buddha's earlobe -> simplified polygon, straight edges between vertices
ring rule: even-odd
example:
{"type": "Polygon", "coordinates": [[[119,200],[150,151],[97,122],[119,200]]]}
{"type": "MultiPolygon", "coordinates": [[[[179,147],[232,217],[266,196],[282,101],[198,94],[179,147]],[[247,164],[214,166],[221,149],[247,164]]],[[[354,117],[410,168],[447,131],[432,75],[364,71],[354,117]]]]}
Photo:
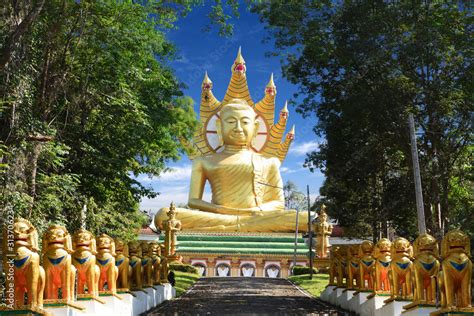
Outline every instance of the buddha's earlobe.
{"type": "Polygon", "coordinates": [[[251,141],[251,144],[254,148],[255,146],[255,144],[256,138],[258,134],[260,123],[260,121],[259,120],[255,120],[254,126],[254,130],[251,141]]]}
{"type": "Polygon", "coordinates": [[[222,133],[222,127],[220,119],[217,119],[216,122],[216,130],[219,142],[218,147],[222,147],[224,144],[222,133]]]}

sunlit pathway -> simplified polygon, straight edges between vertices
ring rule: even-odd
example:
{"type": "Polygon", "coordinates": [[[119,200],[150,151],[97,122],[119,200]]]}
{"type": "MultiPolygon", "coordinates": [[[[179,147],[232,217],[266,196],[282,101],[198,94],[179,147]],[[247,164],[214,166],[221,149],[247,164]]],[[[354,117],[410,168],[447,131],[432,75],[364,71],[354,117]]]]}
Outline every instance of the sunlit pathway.
{"type": "Polygon", "coordinates": [[[312,298],[285,279],[255,278],[202,278],[186,293],[179,298],[165,303],[151,311],[146,315],[348,315],[350,314],[317,299],[312,298]]]}

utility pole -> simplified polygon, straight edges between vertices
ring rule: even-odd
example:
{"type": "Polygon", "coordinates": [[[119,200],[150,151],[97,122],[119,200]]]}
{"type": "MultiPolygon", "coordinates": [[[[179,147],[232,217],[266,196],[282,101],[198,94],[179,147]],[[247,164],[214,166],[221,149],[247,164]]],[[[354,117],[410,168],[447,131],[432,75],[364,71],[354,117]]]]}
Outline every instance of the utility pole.
{"type": "Polygon", "coordinates": [[[293,270],[296,265],[297,248],[298,238],[298,231],[299,213],[299,208],[296,208],[296,223],[295,234],[294,251],[293,266],[293,270]]]}
{"type": "Polygon", "coordinates": [[[309,247],[309,251],[310,271],[310,280],[312,279],[313,273],[313,265],[312,246],[312,234],[311,223],[310,204],[310,200],[309,185],[307,185],[307,195],[308,215],[308,229],[309,247]]]}
{"type": "Polygon", "coordinates": [[[416,199],[417,212],[418,222],[418,226],[419,234],[426,234],[426,229],[424,209],[422,190],[420,170],[419,163],[417,147],[415,131],[415,126],[413,114],[409,112],[408,124],[409,122],[410,135],[411,145],[412,159],[414,176],[416,199]]]}

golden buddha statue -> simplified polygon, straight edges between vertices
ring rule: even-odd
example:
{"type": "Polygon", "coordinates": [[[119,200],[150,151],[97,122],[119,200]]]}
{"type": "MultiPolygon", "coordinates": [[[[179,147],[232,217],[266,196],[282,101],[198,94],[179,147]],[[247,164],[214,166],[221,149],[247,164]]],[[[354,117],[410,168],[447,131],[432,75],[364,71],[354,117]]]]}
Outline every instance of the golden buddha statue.
{"type": "MultiPolygon", "coordinates": [[[[294,126],[282,143],[282,139],[288,116],[286,106],[282,109],[278,122],[273,125],[276,89],[272,77],[265,90],[265,97],[255,105],[252,100],[247,86],[245,62],[240,51],[232,67],[232,77],[225,97],[222,103],[217,100],[212,93],[212,83],[206,73],[202,86],[200,117],[203,127],[195,135],[194,147],[197,154],[192,157],[193,161],[188,207],[193,209],[176,208],[176,219],[182,223],[182,230],[203,231],[277,232],[290,232],[295,231],[296,211],[284,209],[283,185],[279,170],[280,165],[287,153],[294,136],[294,126]],[[210,184],[212,195],[211,203],[202,199],[206,181],[210,184]]],[[[155,215],[155,226],[163,230],[169,208],[163,208],[155,215]]],[[[299,231],[307,231],[306,216],[301,212],[299,222],[299,231]]]]}

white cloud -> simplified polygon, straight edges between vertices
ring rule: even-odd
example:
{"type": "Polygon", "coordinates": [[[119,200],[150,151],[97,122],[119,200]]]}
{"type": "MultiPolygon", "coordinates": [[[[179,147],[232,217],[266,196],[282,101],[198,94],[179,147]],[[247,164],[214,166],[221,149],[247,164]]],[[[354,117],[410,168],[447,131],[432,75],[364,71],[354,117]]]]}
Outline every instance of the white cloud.
{"type": "Polygon", "coordinates": [[[304,142],[292,144],[289,151],[289,154],[296,155],[303,155],[310,152],[315,150],[319,147],[319,143],[316,141],[307,141],[309,142],[304,142]]]}
{"type": "Polygon", "coordinates": [[[136,179],[142,183],[160,182],[177,181],[189,181],[191,174],[192,168],[191,164],[186,164],[186,165],[174,167],[164,172],[158,177],[150,177],[144,174],[139,175],[136,179]]]}

